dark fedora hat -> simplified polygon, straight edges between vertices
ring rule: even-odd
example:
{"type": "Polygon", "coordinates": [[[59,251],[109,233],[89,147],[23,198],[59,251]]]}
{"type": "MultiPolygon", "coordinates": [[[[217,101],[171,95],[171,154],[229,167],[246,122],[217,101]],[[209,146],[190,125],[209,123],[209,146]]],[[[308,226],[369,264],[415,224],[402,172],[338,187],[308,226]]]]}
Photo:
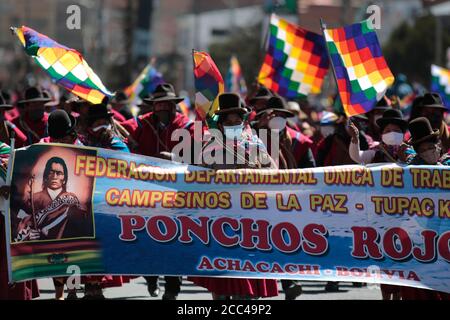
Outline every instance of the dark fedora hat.
{"type": "Polygon", "coordinates": [[[396,109],[390,109],[386,110],[383,114],[381,118],[379,118],[376,122],[379,127],[380,127],[381,131],[389,124],[395,124],[399,126],[402,130],[404,132],[405,132],[408,126],[408,125],[407,121],[403,119],[403,116],[401,111],[396,109]]]}
{"type": "Polygon", "coordinates": [[[262,86],[261,86],[253,97],[248,100],[250,102],[248,103],[253,103],[258,100],[269,100],[273,95],[266,87],[262,86]]]}
{"type": "Polygon", "coordinates": [[[409,123],[409,130],[411,134],[411,138],[408,143],[414,146],[426,141],[438,142],[439,130],[433,130],[430,123],[428,119],[424,117],[420,117],[413,120],[409,123]]]}
{"type": "Polygon", "coordinates": [[[50,137],[58,139],[66,136],[74,131],[76,126],[76,119],[65,111],[60,109],[61,110],[56,110],[50,113],[48,120],[48,132],[50,137]]]}
{"type": "Polygon", "coordinates": [[[106,104],[102,103],[103,104],[95,104],[90,106],[88,110],[87,121],[89,126],[93,124],[96,120],[101,119],[108,119],[112,118],[114,114],[108,110],[108,108],[106,104]]]}
{"type": "Polygon", "coordinates": [[[167,101],[172,101],[176,103],[178,103],[184,100],[185,99],[176,95],[174,87],[170,84],[168,83],[164,83],[157,86],[152,94],[151,98],[142,100],[148,103],[152,104],[156,102],[167,101]]]}
{"type": "Polygon", "coordinates": [[[246,109],[244,104],[240,96],[234,93],[221,93],[218,98],[219,106],[219,110],[214,113],[217,115],[221,115],[233,113],[237,113],[243,115],[248,113],[248,110],[246,109]]]}
{"type": "Polygon", "coordinates": [[[281,97],[277,96],[272,96],[267,102],[266,107],[255,115],[258,117],[266,113],[273,112],[277,113],[278,114],[283,117],[290,118],[288,117],[292,117],[295,115],[291,111],[287,110],[287,104],[285,100],[281,97]]]}
{"type": "Polygon", "coordinates": [[[111,101],[111,103],[120,104],[128,104],[132,102],[129,98],[129,96],[123,91],[118,91],[114,97],[111,101]]]}
{"type": "Polygon", "coordinates": [[[9,104],[2,91],[0,91],[0,108],[5,109],[11,109],[14,107],[10,104],[9,104]]]}
{"type": "Polygon", "coordinates": [[[432,93],[428,93],[424,94],[422,101],[422,107],[434,108],[438,108],[446,110],[448,109],[443,105],[443,102],[441,97],[438,93],[430,92],[432,93]]]}
{"type": "Polygon", "coordinates": [[[40,88],[36,87],[30,87],[25,90],[25,91],[22,98],[18,103],[18,104],[22,104],[30,102],[50,102],[51,98],[43,92],[40,88]]]}

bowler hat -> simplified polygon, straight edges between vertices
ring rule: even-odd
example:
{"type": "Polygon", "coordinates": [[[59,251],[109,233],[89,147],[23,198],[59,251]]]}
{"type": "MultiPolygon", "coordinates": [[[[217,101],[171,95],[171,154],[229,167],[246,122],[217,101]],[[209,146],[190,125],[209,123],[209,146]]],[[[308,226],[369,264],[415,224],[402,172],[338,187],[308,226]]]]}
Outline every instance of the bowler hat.
{"type": "Polygon", "coordinates": [[[293,117],[294,115],[291,111],[287,110],[287,106],[286,101],[282,98],[278,96],[273,96],[268,100],[265,108],[261,111],[256,114],[257,118],[258,117],[265,113],[271,112],[275,112],[280,115],[280,116],[290,118],[288,117],[293,117]]]}
{"type": "Polygon", "coordinates": [[[184,98],[177,96],[175,92],[174,88],[171,84],[167,83],[163,83],[163,84],[158,85],[152,94],[151,98],[143,99],[146,103],[152,104],[157,102],[168,101],[172,101],[176,103],[178,103],[184,100],[184,98]]]}
{"type": "Polygon", "coordinates": [[[266,87],[262,86],[263,87],[260,87],[254,96],[250,99],[249,98],[249,103],[254,103],[258,100],[269,100],[273,95],[266,87]]]}
{"type": "Polygon", "coordinates": [[[406,130],[408,125],[407,121],[403,119],[403,116],[401,111],[396,109],[390,109],[386,110],[383,114],[381,118],[377,119],[376,124],[380,127],[381,131],[389,124],[394,124],[399,126],[402,130],[404,133],[406,130]]]}
{"type": "Polygon", "coordinates": [[[442,109],[447,110],[447,109],[443,104],[441,96],[437,93],[435,93],[431,92],[433,93],[428,93],[424,94],[422,101],[422,107],[434,108],[438,108],[442,109]]]}
{"type": "Polygon", "coordinates": [[[434,130],[433,129],[428,119],[424,117],[420,117],[413,120],[409,123],[409,130],[411,134],[411,139],[407,142],[414,146],[426,141],[438,142],[439,131],[438,129],[434,130]]]}
{"type": "Polygon", "coordinates": [[[108,110],[107,105],[102,103],[103,104],[95,104],[90,106],[88,110],[87,121],[89,126],[93,124],[96,120],[101,119],[110,119],[114,114],[108,110]]]}
{"type": "Polygon", "coordinates": [[[58,139],[66,136],[74,131],[76,126],[76,119],[65,111],[63,110],[56,110],[49,114],[48,123],[48,132],[50,137],[58,139]]]}
{"type": "Polygon", "coordinates": [[[218,100],[219,106],[219,110],[214,113],[217,115],[221,115],[233,113],[237,113],[243,115],[248,113],[248,111],[245,107],[243,102],[239,95],[238,95],[234,93],[223,93],[219,95],[218,100]]]}
{"type": "Polygon", "coordinates": [[[12,109],[13,107],[12,105],[8,103],[5,97],[3,92],[0,92],[0,108],[5,109],[12,109]]]}
{"type": "Polygon", "coordinates": [[[51,98],[47,95],[47,97],[40,88],[36,87],[30,87],[25,90],[22,99],[17,103],[20,104],[31,102],[50,102],[51,98]]]}

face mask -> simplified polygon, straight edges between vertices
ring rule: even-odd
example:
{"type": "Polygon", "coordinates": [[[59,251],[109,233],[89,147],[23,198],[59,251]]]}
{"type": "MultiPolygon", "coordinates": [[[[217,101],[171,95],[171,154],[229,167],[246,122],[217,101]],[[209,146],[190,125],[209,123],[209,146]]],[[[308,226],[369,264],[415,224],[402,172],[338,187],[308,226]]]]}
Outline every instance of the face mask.
{"type": "Polygon", "coordinates": [[[405,136],[401,133],[395,132],[389,132],[391,133],[383,134],[382,136],[382,140],[385,144],[395,146],[401,145],[403,141],[404,137],[405,136]]]}
{"type": "Polygon", "coordinates": [[[237,139],[241,137],[243,132],[244,125],[242,124],[238,125],[232,126],[224,126],[224,132],[227,139],[237,139]]]}
{"type": "Polygon", "coordinates": [[[112,127],[109,123],[109,125],[102,125],[92,129],[93,132],[97,132],[101,130],[101,129],[110,130],[112,129],[112,127]]]}
{"type": "Polygon", "coordinates": [[[432,150],[428,150],[420,154],[420,156],[426,163],[431,165],[435,164],[439,161],[440,155],[440,150],[438,149],[434,149],[436,150],[430,149],[432,150]]]}
{"type": "Polygon", "coordinates": [[[278,131],[284,130],[286,126],[287,120],[286,118],[278,117],[274,117],[276,118],[271,119],[268,124],[269,129],[276,130],[280,130],[278,131]]]}
{"type": "Polygon", "coordinates": [[[334,134],[335,130],[333,126],[322,126],[321,128],[320,126],[320,131],[323,137],[327,137],[333,134],[334,134]]]}

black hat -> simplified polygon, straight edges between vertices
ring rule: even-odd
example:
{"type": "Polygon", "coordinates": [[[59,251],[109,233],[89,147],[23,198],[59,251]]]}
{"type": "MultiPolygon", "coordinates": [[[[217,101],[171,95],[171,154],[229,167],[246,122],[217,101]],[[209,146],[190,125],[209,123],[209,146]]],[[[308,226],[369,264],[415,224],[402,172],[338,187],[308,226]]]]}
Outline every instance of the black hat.
{"type": "Polygon", "coordinates": [[[280,116],[288,118],[294,116],[294,115],[291,111],[287,110],[287,105],[286,101],[282,98],[278,96],[273,96],[267,101],[266,108],[256,114],[257,118],[258,117],[265,113],[272,112],[270,111],[275,112],[280,114],[280,116]]]}
{"type": "Polygon", "coordinates": [[[171,84],[165,83],[157,86],[155,90],[152,94],[151,98],[147,99],[142,99],[147,103],[148,103],[152,104],[156,102],[165,101],[172,101],[176,103],[178,103],[184,100],[184,98],[177,96],[175,92],[174,88],[171,84]]]}
{"type": "Polygon", "coordinates": [[[0,92],[0,108],[5,109],[11,109],[14,107],[8,103],[4,96],[3,92],[0,92]]]}
{"type": "Polygon", "coordinates": [[[220,115],[233,113],[237,113],[243,115],[248,113],[248,110],[246,109],[244,104],[240,96],[234,93],[223,93],[218,96],[219,105],[219,110],[215,112],[216,115],[220,115]]]}
{"type": "Polygon", "coordinates": [[[396,109],[390,109],[386,110],[383,114],[381,118],[377,119],[376,124],[380,127],[381,131],[389,124],[395,124],[399,126],[402,130],[404,133],[406,130],[408,125],[407,121],[403,119],[403,116],[401,111],[396,109]]]}
{"type": "Polygon", "coordinates": [[[51,98],[43,92],[40,88],[36,87],[30,87],[26,89],[22,98],[17,104],[21,104],[31,102],[50,102],[51,98]]]}
{"type": "Polygon", "coordinates": [[[413,120],[409,123],[409,130],[411,134],[411,139],[407,142],[412,145],[417,145],[423,142],[427,141],[438,142],[439,130],[433,130],[430,123],[428,119],[424,117],[420,117],[413,120]]]}
{"type": "Polygon", "coordinates": [[[111,101],[111,103],[124,104],[128,104],[132,102],[129,98],[127,94],[123,91],[119,91],[115,94],[114,98],[111,101]]]}
{"type": "Polygon", "coordinates": [[[386,96],[383,96],[383,98],[377,102],[375,106],[372,110],[386,110],[391,109],[391,107],[388,102],[388,98],[387,100],[386,96]]]}
{"type": "Polygon", "coordinates": [[[96,120],[101,119],[108,119],[114,116],[113,112],[109,112],[107,105],[102,103],[103,104],[99,104],[91,105],[88,110],[87,121],[89,126],[93,124],[96,120]]]}
{"type": "Polygon", "coordinates": [[[76,126],[76,119],[65,111],[63,110],[56,110],[49,114],[48,123],[48,132],[50,137],[58,139],[66,136],[74,131],[76,126]]]}
{"type": "Polygon", "coordinates": [[[250,99],[249,98],[249,103],[253,103],[258,100],[269,100],[273,95],[266,87],[262,86],[263,87],[260,87],[254,96],[250,99]]]}
{"type": "Polygon", "coordinates": [[[434,108],[438,108],[442,109],[447,110],[447,109],[443,104],[441,96],[437,93],[425,93],[422,100],[422,107],[434,108]]]}

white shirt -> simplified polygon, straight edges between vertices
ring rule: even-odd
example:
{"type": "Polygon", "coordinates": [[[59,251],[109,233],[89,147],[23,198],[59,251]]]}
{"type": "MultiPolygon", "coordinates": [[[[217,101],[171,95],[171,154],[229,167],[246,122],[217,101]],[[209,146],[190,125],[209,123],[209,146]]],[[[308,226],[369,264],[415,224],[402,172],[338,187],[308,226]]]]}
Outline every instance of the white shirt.
{"type": "Polygon", "coordinates": [[[352,160],[356,162],[357,163],[366,165],[372,162],[375,156],[376,152],[376,150],[370,150],[360,151],[359,143],[355,143],[351,142],[349,148],[349,154],[352,160]]]}
{"type": "Polygon", "coordinates": [[[58,195],[62,192],[62,188],[56,190],[52,190],[48,188],[47,187],[47,191],[50,196],[52,200],[56,199],[58,195]]]}

